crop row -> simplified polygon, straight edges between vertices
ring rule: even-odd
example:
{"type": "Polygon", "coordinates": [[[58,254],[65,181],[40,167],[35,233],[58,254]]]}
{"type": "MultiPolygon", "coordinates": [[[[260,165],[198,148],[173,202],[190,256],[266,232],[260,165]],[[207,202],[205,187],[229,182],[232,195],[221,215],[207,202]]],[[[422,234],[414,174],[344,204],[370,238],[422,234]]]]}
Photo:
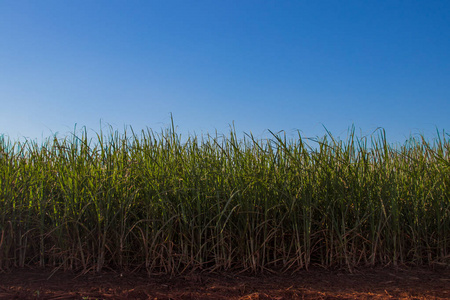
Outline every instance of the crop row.
{"type": "Polygon", "coordinates": [[[289,272],[313,266],[354,268],[363,266],[409,264],[420,265],[439,264],[448,265],[450,261],[450,142],[444,133],[430,143],[423,137],[409,139],[402,145],[395,147],[387,143],[384,131],[380,130],[368,137],[357,137],[351,129],[346,140],[337,140],[329,133],[321,139],[287,138],[282,134],[273,134],[269,139],[257,140],[250,134],[239,140],[233,128],[227,136],[190,136],[183,141],[173,127],[158,133],[148,130],[136,134],[131,129],[122,133],[113,130],[96,134],[94,142],[85,131],[60,139],[53,137],[40,144],[31,141],[13,142],[4,137],[0,138],[0,270],[35,265],[67,269],[100,271],[105,268],[128,270],[142,269],[152,273],[176,274],[194,270],[245,270],[255,272],[274,270],[289,272]]]}

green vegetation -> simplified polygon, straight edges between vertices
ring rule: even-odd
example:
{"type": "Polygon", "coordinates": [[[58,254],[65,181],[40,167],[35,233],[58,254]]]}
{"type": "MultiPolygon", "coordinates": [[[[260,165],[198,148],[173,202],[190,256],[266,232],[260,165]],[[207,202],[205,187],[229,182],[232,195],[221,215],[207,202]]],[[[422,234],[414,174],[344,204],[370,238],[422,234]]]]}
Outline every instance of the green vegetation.
{"type": "Polygon", "coordinates": [[[133,270],[145,269],[152,273],[177,274],[191,270],[245,270],[255,272],[270,270],[294,271],[314,265],[352,269],[361,266],[408,264],[420,265],[439,264],[448,265],[450,261],[450,142],[443,133],[430,143],[423,138],[413,138],[397,148],[388,144],[383,130],[376,131],[373,136],[358,138],[351,129],[345,141],[337,140],[329,134],[314,141],[302,138],[288,139],[283,134],[274,134],[268,140],[257,140],[251,134],[240,140],[233,129],[228,136],[202,137],[190,136],[183,143],[173,127],[158,133],[148,130],[137,134],[130,130],[122,134],[112,130],[98,133],[95,144],[85,131],[63,139],[50,138],[40,145],[32,141],[14,142],[0,137],[0,270],[29,265],[51,266],[56,268],[99,271],[105,268],[133,270]]]}

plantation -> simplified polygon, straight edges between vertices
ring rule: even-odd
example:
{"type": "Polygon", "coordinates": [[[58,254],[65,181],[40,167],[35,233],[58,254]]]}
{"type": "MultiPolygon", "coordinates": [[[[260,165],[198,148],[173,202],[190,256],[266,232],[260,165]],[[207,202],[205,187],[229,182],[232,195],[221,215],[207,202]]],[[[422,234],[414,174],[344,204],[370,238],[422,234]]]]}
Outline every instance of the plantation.
{"type": "Polygon", "coordinates": [[[403,145],[395,147],[387,143],[384,131],[380,130],[369,137],[357,137],[351,129],[346,140],[337,140],[330,134],[315,140],[305,139],[299,134],[297,139],[288,139],[284,134],[274,134],[267,140],[257,140],[251,134],[240,140],[232,129],[228,136],[190,136],[183,141],[173,127],[158,133],[149,130],[136,133],[130,130],[121,134],[117,131],[100,132],[91,140],[86,131],[61,139],[53,137],[40,144],[31,141],[13,142],[4,137],[0,139],[0,271],[31,265],[84,271],[119,270],[145,270],[150,273],[179,274],[193,270],[262,272],[269,271],[292,272],[318,265],[328,268],[343,267],[349,270],[362,266],[411,265],[450,265],[450,143],[446,134],[439,135],[431,143],[423,137],[410,139],[403,145]]]}

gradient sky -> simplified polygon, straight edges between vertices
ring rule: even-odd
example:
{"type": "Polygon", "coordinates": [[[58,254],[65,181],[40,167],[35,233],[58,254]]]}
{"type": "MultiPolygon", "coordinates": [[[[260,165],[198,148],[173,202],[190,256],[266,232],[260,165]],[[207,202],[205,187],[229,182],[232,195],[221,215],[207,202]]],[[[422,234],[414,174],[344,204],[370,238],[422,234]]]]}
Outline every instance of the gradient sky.
{"type": "Polygon", "coordinates": [[[291,136],[299,129],[305,136],[323,136],[325,125],[334,135],[345,138],[348,128],[354,123],[358,133],[369,134],[378,127],[385,127],[389,140],[401,142],[411,134],[434,135],[436,128],[450,130],[450,1],[273,1],[220,1],[214,0],[76,1],[47,0],[43,1],[0,0],[0,133],[15,139],[22,137],[34,139],[57,133],[60,137],[73,130],[75,124],[98,132],[101,122],[120,130],[130,124],[136,132],[147,127],[159,130],[169,125],[171,112],[181,134],[227,133],[233,121],[238,132],[250,132],[263,138],[269,129],[273,131],[285,130],[291,136]]]}

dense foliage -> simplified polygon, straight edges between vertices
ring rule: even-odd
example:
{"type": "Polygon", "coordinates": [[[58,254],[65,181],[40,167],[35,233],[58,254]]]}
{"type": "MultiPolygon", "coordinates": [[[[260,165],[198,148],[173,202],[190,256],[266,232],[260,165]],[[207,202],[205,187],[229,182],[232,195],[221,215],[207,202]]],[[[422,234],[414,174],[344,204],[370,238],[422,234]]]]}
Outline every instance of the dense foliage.
{"type": "Polygon", "coordinates": [[[283,134],[274,134],[268,140],[256,140],[251,134],[240,140],[233,129],[228,136],[189,137],[183,142],[173,127],[159,133],[149,130],[136,134],[131,130],[122,134],[112,130],[105,134],[101,132],[91,141],[86,131],[62,139],[50,138],[41,144],[29,141],[12,143],[6,138],[0,138],[0,270],[29,265],[49,266],[87,271],[105,268],[124,269],[145,269],[152,273],[159,272],[176,274],[190,270],[247,270],[257,272],[268,270],[293,271],[316,264],[326,267],[345,267],[351,270],[357,266],[409,264],[450,264],[450,142],[444,133],[430,143],[422,137],[409,139],[404,145],[395,147],[387,143],[383,129],[378,131],[373,136],[357,138],[351,129],[345,141],[335,139],[329,134],[315,141],[302,138],[288,139],[283,134]]]}

